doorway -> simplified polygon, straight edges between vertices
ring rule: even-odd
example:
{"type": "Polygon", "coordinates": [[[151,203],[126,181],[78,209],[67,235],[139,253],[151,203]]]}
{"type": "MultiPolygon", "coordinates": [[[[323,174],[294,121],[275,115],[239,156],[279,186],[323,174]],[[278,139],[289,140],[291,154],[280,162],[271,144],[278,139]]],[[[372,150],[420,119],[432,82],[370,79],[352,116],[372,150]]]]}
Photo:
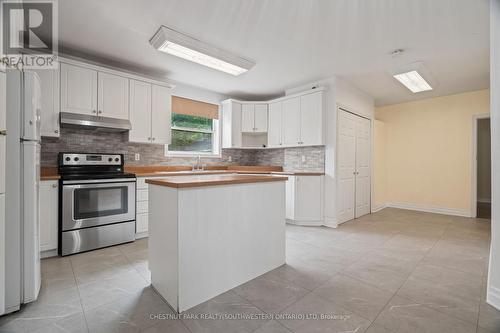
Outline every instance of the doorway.
{"type": "Polygon", "coordinates": [[[475,185],[473,189],[473,216],[480,218],[491,219],[491,133],[490,120],[489,116],[475,117],[474,146],[475,157],[474,160],[475,164],[473,178],[475,185]]]}

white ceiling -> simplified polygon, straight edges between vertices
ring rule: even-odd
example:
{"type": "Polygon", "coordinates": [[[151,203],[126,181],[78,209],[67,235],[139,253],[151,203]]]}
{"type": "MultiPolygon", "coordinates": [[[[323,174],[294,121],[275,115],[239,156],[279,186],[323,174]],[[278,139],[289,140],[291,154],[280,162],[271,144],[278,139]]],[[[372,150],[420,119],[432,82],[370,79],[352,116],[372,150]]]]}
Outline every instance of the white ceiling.
{"type": "Polygon", "coordinates": [[[374,97],[377,105],[382,105],[485,88],[489,88],[489,0],[483,0],[84,0],[59,0],[59,22],[61,46],[63,51],[90,55],[110,63],[120,63],[132,69],[167,77],[173,80],[241,98],[263,98],[280,95],[287,89],[310,81],[337,75],[349,81],[374,97]],[[150,46],[149,40],[162,24],[257,62],[256,66],[245,74],[235,77],[159,52],[150,46]],[[438,83],[435,91],[413,95],[394,80],[389,73],[396,66],[422,60],[438,83]],[[406,50],[402,56],[394,58],[389,54],[398,47],[406,50]]]}

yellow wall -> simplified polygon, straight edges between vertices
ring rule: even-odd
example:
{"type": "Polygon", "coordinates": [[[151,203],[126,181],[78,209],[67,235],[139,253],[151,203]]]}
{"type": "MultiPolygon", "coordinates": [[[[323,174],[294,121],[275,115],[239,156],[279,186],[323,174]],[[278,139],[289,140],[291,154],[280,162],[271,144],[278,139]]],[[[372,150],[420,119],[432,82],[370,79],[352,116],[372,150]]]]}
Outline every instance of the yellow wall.
{"type": "Polygon", "coordinates": [[[489,113],[489,90],[478,91],[376,108],[375,118],[384,123],[386,138],[380,137],[384,131],[374,131],[374,202],[382,202],[408,204],[417,206],[456,210],[468,214],[471,209],[471,152],[473,115],[489,113]],[[384,157],[378,156],[377,141],[386,141],[385,157],[386,175],[377,166],[377,161],[384,157]],[[386,191],[377,189],[383,181],[386,176],[386,191]],[[379,193],[385,193],[385,197],[379,197],[379,193]]]}
{"type": "Polygon", "coordinates": [[[378,120],[374,120],[373,125],[374,136],[373,153],[373,172],[374,176],[373,187],[373,194],[372,207],[375,211],[383,207],[387,201],[387,130],[384,122],[378,120]]]}

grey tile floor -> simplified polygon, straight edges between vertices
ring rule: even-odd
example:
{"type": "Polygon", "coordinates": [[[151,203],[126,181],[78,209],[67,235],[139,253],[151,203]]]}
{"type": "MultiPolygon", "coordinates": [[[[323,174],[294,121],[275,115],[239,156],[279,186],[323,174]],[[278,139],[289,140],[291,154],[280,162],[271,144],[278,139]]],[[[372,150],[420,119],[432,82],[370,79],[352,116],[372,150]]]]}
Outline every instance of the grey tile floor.
{"type": "Polygon", "coordinates": [[[287,226],[287,264],[202,304],[188,311],[182,319],[165,319],[157,315],[173,314],[170,308],[150,287],[150,276],[147,266],[147,240],[64,258],[42,260],[42,289],[38,301],[26,306],[19,312],[0,318],[0,332],[171,332],[175,333],[222,332],[292,332],[445,333],[473,332],[486,333],[500,333],[500,313],[485,303],[485,291],[490,235],[490,220],[470,219],[392,209],[384,210],[347,223],[336,229],[287,226]],[[210,314],[211,318],[200,318],[197,314],[210,314]]]}

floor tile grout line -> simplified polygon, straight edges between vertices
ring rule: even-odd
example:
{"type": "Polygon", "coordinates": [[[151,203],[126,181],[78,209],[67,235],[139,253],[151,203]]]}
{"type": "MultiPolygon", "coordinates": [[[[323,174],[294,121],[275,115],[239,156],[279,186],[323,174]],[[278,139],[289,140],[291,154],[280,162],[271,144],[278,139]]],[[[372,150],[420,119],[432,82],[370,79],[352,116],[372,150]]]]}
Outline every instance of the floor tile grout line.
{"type": "Polygon", "coordinates": [[[88,333],[90,332],[89,328],[89,324],[87,319],[85,310],[83,304],[81,295],[80,291],[80,287],[77,281],[76,276],[74,270],[73,263],[71,259],[72,258],[68,258],[71,268],[73,275],[74,281],[75,279],[75,284],[77,289],[79,301],[82,309],[83,319],[84,319],[87,332],[88,333]]]}

